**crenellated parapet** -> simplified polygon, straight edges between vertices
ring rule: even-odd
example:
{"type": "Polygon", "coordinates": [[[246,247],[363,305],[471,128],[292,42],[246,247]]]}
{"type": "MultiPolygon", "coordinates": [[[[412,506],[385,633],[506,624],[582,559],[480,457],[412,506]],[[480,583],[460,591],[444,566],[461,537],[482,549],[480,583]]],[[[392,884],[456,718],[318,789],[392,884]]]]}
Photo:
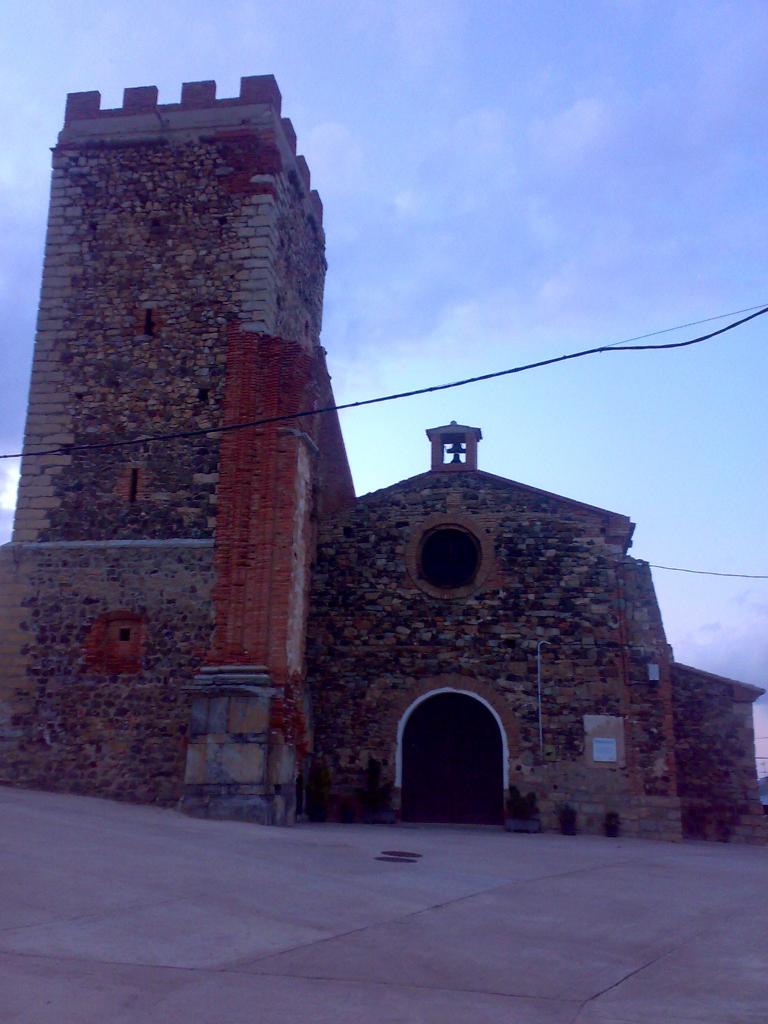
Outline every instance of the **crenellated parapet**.
{"type": "Polygon", "coordinates": [[[180,103],[158,103],[158,90],[156,86],[129,87],[124,90],[122,107],[102,109],[100,91],[68,93],[63,128],[59,138],[59,147],[97,143],[168,139],[182,141],[213,132],[227,134],[267,134],[273,139],[283,168],[294,172],[304,191],[307,209],[320,228],[322,221],[323,207],[318,192],[311,189],[310,171],[305,158],[297,153],[296,134],[290,119],[281,116],[282,96],[273,75],[242,76],[238,97],[217,98],[215,80],[182,83],[180,103]]]}
{"type": "Polygon", "coordinates": [[[212,80],[182,83],[181,103],[158,104],[158,90],[156,86],[126,87],[123,94],[123,107],[101,110],[101,95],[99,91],[68,93],[65,111],[65,125],[77,120],[97,118],[112,118],[140,113],[154,112],[169,113],[181,110],[204,109],[258,105],[268,105],[280,115],[282,97],[274,76],[270,75],[242,77],[239,97],[216,98],[216,82],[212,80]]]}

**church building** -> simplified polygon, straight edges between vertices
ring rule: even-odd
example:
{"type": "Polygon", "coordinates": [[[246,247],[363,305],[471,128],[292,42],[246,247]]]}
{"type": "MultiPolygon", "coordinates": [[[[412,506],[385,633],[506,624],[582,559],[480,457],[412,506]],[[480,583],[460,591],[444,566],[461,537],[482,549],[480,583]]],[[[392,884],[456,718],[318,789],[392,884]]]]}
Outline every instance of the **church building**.
{"type": "Polygon", "coordinates": [[[71,93],[53,159],[51,205],[14,540],[0,550],[0,782],[162,804],[207,817],[289,825],[307,810],[336,820],[378,820],[502,825],[511,788],[535,794],[544,829],[555,829],[563,807],[573,808],[579,831],[601,832],[607,815],[618,815],[622,834],[676,840],[686,837],[766,841],[755,776],[752,706],[761,689],[677,663],[665,636],[648,564],[629,556],[634,525],[626,516],[496,476],[479,467],[480,427],[454,423],[428,428],[424,473],[356,498],[320,340],[325,261],[322,205],[271,75],[242,78],[239,97],[219,99],[214,81],[183,84],[180,103],[159,104],[155,87],[126,88],[122,108],[102,110],[99,92],[71,93]]]}

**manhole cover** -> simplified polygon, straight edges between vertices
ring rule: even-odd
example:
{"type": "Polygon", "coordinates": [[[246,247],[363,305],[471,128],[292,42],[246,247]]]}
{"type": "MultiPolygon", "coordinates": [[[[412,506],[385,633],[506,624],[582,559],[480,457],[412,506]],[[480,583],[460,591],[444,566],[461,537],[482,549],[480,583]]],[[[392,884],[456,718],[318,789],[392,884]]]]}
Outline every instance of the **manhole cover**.
{"type": "Polygon", "coordinates": [[[421,858],[422,856],[420,853],[397,850],[388,850],[386,851],[382,851],[382,855],[390,857],[403,858],[421,858]]]}

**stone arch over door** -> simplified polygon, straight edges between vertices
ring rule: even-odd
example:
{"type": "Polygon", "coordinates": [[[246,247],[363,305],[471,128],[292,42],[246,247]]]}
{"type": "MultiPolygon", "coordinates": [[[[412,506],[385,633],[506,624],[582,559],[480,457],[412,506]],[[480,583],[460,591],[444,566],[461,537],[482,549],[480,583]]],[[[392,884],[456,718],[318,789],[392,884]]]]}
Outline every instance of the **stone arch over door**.
{"type": "Polygon", "coordinates": [[[447,822],[471,824],[500,824],[503,818],[504,795],[508,786],[509,756],[507,736],[499,714],[487,700],[470,690],[441,686],[423,693],[410,704],[398,723],[396,771],[396,786],[400,787],[402,819],[406,821],[447,822]]]}

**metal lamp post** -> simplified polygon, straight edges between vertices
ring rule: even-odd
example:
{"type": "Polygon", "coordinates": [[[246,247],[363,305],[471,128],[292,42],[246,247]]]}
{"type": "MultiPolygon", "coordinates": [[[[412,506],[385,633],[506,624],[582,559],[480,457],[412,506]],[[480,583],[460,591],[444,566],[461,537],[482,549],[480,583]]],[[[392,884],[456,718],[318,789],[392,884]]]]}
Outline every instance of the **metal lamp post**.
{"type": "Polygon", "coordinates": [[[544,758],[543,731],[542,712],[541,681],[541,648],[545,645],[552,645],[547,640],[539,640],[536,645],[537,667],[537,699],[538,721],[540,756],[543,762],[544,758]]]}

